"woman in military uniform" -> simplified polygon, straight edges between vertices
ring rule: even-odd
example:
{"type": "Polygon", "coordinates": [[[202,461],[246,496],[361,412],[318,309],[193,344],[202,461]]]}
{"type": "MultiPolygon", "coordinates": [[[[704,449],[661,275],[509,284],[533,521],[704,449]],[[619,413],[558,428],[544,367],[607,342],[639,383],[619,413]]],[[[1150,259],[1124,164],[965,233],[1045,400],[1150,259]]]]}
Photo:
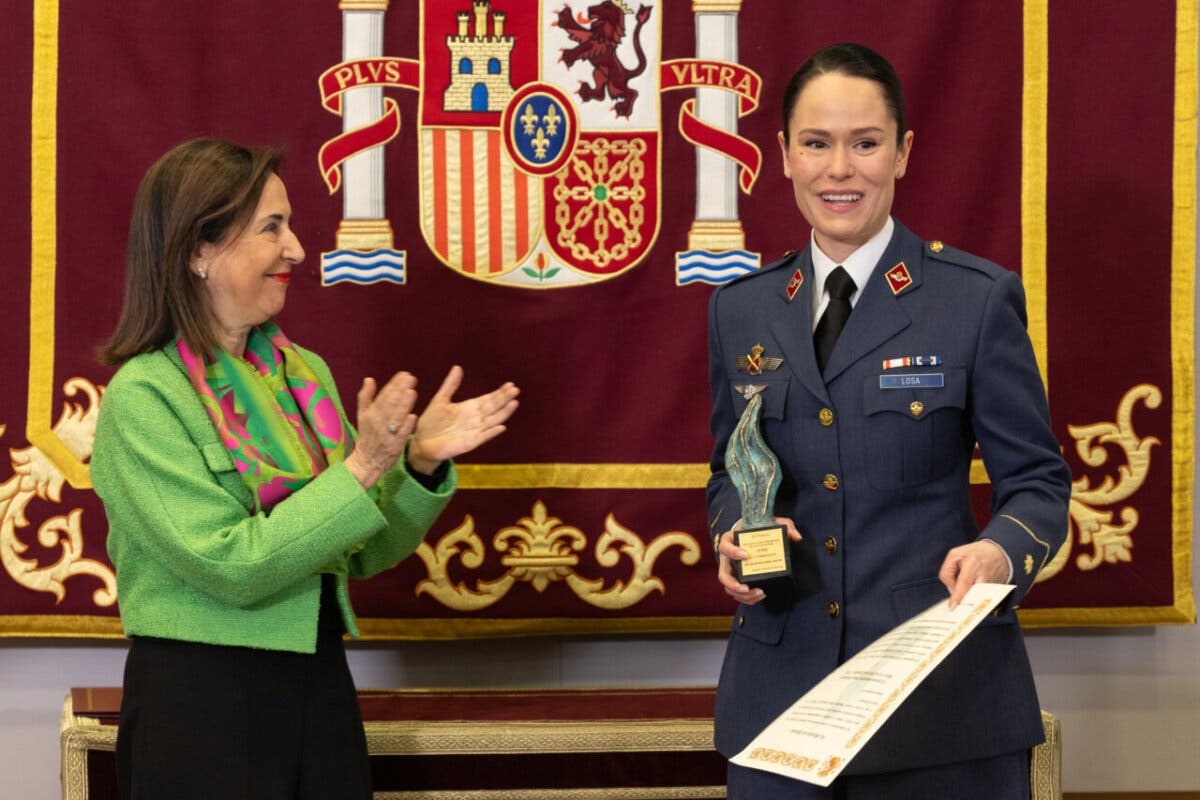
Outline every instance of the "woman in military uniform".
{"type": "Polygon", "coordinates": [[[779,145],[798,208],[813,230],[807,248],[717,289],[711,300],[708,331],[715,445],[707,498],[722,587],[739,602],[718,687],[714,736],[719,751],[732,757],[787,707],[841,663],[898,624],[942,599],[956,605],[977,581],[1016,584],[1006,604],[969,636],[894,714],[829,789],[730,764],[729,798],[1028,798],[1028,750],[1042,740],[1039,705],[1014,607],[1066,536],[1070,476],[1050,427],[1047,401],[1028,334],[1023,290],[1017,274],[936,241],[923,241],[890,215],[895,185],[908,168],[914,134],[906,129],[901,84],[889,62],[864,46],[840,43],[817,52],[796,71],[785,91],[779,145]],[[782,590],[754,588],[737,580],[730,566],[745,555],[732,538],[743,513],[724,461],[729,436],[754,392],[761,396],[763,436],[782,466],[774,512],[791,537],[792,580],[782,590]],[[977,443],[992,485],[991,520],[979,531],[969,500],[969,469],[977,443]]]}

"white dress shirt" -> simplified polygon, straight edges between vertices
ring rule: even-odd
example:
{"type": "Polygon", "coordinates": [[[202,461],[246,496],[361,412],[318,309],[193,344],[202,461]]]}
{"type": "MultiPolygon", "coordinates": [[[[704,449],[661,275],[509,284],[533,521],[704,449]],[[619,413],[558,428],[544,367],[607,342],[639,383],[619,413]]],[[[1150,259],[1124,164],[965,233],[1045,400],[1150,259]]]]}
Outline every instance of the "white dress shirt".
{"type": "Polygon", "coordinates": [[[830,273],[839,265],[847,271],[857,287],[849,300],[853,308],[877,264],[891,240],[895,226],[893,219],[889,216],[881,230],[856,250],[843,262],[836,262],[831,259],[820,249],[813,234],[811,240],[811,252],[814,269],[813,294],[813,327],[814,331],[828,303],[829,295],[825,288],[825,282],[830,273]]]}

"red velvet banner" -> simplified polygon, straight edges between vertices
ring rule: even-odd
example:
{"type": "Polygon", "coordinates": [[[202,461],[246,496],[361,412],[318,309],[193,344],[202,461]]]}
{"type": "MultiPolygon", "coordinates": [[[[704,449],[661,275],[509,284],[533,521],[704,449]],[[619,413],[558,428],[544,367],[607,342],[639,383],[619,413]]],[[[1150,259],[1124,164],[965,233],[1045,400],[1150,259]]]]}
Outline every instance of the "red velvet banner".
{"type": "MultiPolygon", "coordinates": [[[[733,608],[716,583],[702,499],[710,446],[704,314],[712,285],[808,242],[774,143],[782,88],[803,56],[831,41],[858,40],[887,55],[904,80],[915,146],[894,212],[910,229],[1020,270],[1028,292],[1031,334],[1047,379],[1053,423],[1075,477],[1068,541],[1021,607],[1027,625],[1187,622],[1195,616],[1191,585],[1196,3],[1102,0],[1081,11],[1039,0],[1019,4],[664,0],[652,5],[524,0],[318,3],[285,15],[272,5],[236,2],[84,4],[38,0],[9,10],[0,140],[4,141],[3,262],[0,445],[0,635],[120,635],[103,508],[91,490],[87,466],[99,397],[112,372],[98,365],[93,350],[114,328],[123,287],[124,243],[136,182],[155,157],[186,137],[213,135],[288,148],[283,174],[308,260],[295,271],[282,328],[329,360],[349,405],[361,376],[412,370],[428,393],[453,362],[466,368],[466,394],[512,379],[522,387],[522,406],[506,434],[461,463],[461,489],[416,556],[353,591],[366,636],[432,638],[584,632],[722,631],[733,608]],[[588,32],[619,19],[625,36],[617,49],[583,49],[588,32]]],[[[986,474],[973,473],[980,516],[986,513],[986,474]]]]}

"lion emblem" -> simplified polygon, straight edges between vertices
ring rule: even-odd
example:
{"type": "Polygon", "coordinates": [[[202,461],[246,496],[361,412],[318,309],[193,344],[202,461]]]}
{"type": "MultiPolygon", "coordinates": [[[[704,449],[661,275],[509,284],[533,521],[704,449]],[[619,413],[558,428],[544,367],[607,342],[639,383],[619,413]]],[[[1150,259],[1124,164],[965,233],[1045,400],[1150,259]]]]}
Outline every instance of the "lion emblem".
{"type": "Polygon", "coordinates": [[[647,60],[641,45],[640,34],[652,11],[648,6],[640,6],[635,16],[637,23],[633,32],[633,45],[638,60],[635,68],[631,70],[622,64],[615,51],[625,35],[625,17],[630,11],[621,0],[606,0],[587,9],[588,18],[575,19],[567,5],[559,12],[557,24],[578,45],[562,51],[562,61],[569,68],[581,60],[591,63],[593,84],[581,80],[578,92],[583,101],[603,100],[606,95],[616,102],[613,109],[618,117],[629,117],[639,93],[628,84],[645,71],[647,60]]]}

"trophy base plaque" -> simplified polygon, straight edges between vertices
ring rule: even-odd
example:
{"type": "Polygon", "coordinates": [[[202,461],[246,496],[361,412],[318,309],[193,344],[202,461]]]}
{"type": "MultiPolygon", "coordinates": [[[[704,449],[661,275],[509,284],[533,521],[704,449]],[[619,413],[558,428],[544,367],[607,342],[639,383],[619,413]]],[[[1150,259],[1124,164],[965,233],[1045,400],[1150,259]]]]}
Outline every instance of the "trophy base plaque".
{"type": "Polygon", "coordinates": [[[735,575],[742,583],[752,586],[757,586],[791,576],[791,549],[786,527],[781,524],[734,531],[734,543],[748,554],[746,560],[732,561],[735,575]]]}

